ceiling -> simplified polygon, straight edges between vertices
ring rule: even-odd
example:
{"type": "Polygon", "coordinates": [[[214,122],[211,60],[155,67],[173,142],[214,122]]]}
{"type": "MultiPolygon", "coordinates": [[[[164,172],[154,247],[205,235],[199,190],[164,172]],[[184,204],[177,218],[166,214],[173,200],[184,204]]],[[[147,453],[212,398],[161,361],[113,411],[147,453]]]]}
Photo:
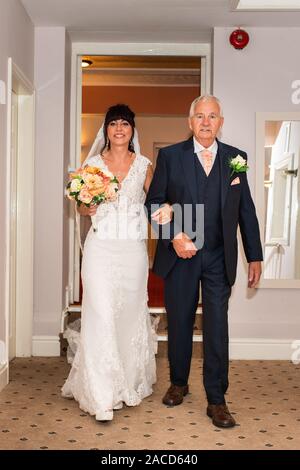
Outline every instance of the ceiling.
{"type": "MultiPolygon", "coordinates": [[[[233,11],[233,5],[237,4],[237,0],[21,0],[35,26],[65,26],[70,34],[72,41],[79,42],[119,42],[201,42],[210,41],[213,26],[270,27],[300,27],[300,11],[293,12],[289,11],[233,11]]],[[[276,0],[276,2],[281,1],[282,5],[287,5],[286,0],[276,0]]]]}
{"type": "Polygon", "coordinates": [[[138,70],[145,69],[149,70],[154,69],[155,71],[163,69],[190,69],[200,71],[201,65],[201,59],[198,57],[168,57],[168,58],[157,56],[152,56],[148,57],[131,55],[132,56],[116,56],[118,55],[110,56],[91,56],[85,55],[84,59],[92,60],[92,64],[84,70],[89,71],[93,69],[101,70],[116,69],[138,70]]]}
{"type": "Polygon", "coordinates": [[[201,57],[164,57],[154,56],[148,57],[131,55],[133,56],[84,56],[84,58],[89,60],[93,63],[87,68],[83,68],[82,82],[83,86],[102,86],[104,85],[115,86],[188,86],[199,87],[201,74],[201,57]]]}

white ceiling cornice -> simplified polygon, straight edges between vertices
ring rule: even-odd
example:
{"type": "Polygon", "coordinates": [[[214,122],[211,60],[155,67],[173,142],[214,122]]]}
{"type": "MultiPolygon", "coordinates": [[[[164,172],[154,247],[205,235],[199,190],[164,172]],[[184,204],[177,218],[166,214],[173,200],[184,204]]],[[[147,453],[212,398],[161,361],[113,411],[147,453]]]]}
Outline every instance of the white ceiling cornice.
{"type": "MultiPolygon", "coordinates": [[[[281,11],[279,12],[233,11],[232,0],[71,0],[21,0],[35,26],[65,26],[74,42],[166,42],[189,43],[210,42],[213,27],[300,27],[300,11],[294,12],[281,11]]],[[[279,0],[286,4],[295,0],[279,0]]]]}

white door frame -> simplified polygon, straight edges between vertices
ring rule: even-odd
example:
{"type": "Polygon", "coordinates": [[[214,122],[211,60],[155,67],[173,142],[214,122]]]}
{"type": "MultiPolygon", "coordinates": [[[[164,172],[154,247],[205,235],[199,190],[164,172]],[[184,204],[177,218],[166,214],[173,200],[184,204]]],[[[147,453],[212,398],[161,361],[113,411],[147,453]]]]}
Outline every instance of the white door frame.
{"type": "Polygon", "coordinates": [[[18,146],[17,169],[17,247],[14,254],[16,258],[16,357],[31,357],[32,346],[33,300],[33,245],[34,229],[33,224],[34,216],[33,212],[34,192],[34,102],[34,87],[15,63],[9,57],[8,62],[7,109],[6,193],[6,214],[5,218],[7,247],[5,264],[6,264],[5,314],[7,357],[9,348],[10,298],[10,258],[12,248],[10,244],[11,200],[11,117],[12,90],[18,94],[18,146]]]}
{"type": "MultiPolygon", "coordinates": [[[[201,57],[201,94],[210,93],[211,85],[211,44],[206,43],[200,44],[193,44],[189,43],[185,44],[143,43],[73,43],[72,48],[71,96],[70,137],[70,168],[75,168],[80,166],[80,160],[81,150],[80,146],[81,140],[81,113],[82,109],[81,92],[81,87],[82,83],[81,76],[81,56],[86,55],[122,55],[126,56],[130,55],[153,56],[194,56],[201,57]]],[[[69,284],[67,287],[69,294],[69,303],[79,300],[79,279],[80,275],[79,266],[79,247],[76,241],[74,208],[70,204],[69,231],[70,236],[69,243],[69,284]]]]}
{"type": "Polygon", "coordinates": [[[16,92],[12,91],[11,113],[11,141],[10,164],[10,172],[11,176],[10,183],[10,233],[10,253],[11,257],[10,268],[10,287],[9,328],[9,358],[8,356],[9,363],[16,355],[16,294],[15,296],[16,288],[16,256],[17,252],[16,248],[17,240],[17,174],[18,152],[18,113],[19,97],[16,92]]]}

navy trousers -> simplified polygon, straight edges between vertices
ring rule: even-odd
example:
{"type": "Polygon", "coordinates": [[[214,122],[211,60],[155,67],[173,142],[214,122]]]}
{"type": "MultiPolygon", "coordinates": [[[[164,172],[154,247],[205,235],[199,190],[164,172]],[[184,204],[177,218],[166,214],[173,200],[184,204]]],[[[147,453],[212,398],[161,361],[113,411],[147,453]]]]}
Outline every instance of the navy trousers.
{"type": "Polygon", "coordinates": [[[226,402],[224,396],[228,387],[228,302],[231,292],[231,288],[226,277],[224,259],[224,250],[222,246],[210,251],[205,249],[199,250],[192,259],[178,259],[174,267],[165,280],[165,301],[168,323],[168,355],[170,367],[170,379],[173,384],[182,386],[187,384],[191,365],[193,327],[199,299],[199,283],[201,282],[203,314],[203,351],[204,355],[203,372],[203,380],[207,398],[209,404],[221,404],[226,402]]]}

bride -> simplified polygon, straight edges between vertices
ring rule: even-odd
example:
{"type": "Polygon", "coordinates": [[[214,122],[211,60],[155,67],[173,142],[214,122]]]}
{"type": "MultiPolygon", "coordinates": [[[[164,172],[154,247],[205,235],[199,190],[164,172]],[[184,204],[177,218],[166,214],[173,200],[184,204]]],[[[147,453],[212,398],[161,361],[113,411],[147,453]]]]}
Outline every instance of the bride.
{"type": "Polygon", "coordinates": [[[62,395],[77,400],[81,409],[95,416],[96,420],[104,421],[113,420],[113,411],[122,408],[124,403],[129,406],[139,405],[141,400],[152,393],[152,386],[156,381],[155,348],[147,304],[148,259],[145,240],[147,236],[147,221],[143,205],[152,177],[151,161],[140,154],[133,113],[127,105],[116,105],[109,108],[102,126],[85,163],[110,172],[118,178],[120,185],[117,200],[88,208],[82,205],[77,209],[81,215],[92,216],[93,224],[87,236],[84,247],[82,263],[82,274],[83,292],[80,343],[76,352],[70,373],[62,389],[62,395]]]}

